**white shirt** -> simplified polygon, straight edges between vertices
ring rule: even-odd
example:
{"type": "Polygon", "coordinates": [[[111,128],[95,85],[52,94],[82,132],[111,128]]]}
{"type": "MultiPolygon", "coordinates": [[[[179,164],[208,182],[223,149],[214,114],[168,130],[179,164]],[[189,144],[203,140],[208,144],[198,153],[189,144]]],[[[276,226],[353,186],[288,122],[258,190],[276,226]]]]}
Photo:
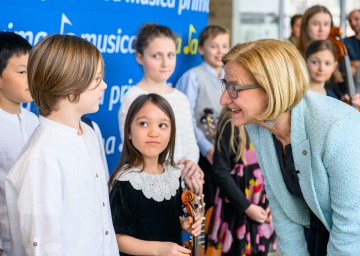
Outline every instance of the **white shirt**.
{"type": "Polygon", "coordinates": [[[104,145],[104,143],[102,135],[100,128],[96,122],[92,121],[91,120],[93,127],[94,131],[96,135],[99,145],[101,157],[104,165],[104,168],[106,180],[108,183],[109,179],[109,172],[108,165],[107,161],[106,156],[104,145]]]}
{"type": "MultiPolygon", "coordinates": [[[[176,89],[171,93],[163,94],[159,94],[167,100],[171,106],[175,115],[176,131],[174,158],[175,164],[180,160],[186,159],[187,160],[191,160],[197,163],[199,159],[199,150],[195,136],[194,130],[192,122],[192,116],[190,110],[190,106],[189,102],[187,98],[183,93],[176,89]]],[[[137,86],[134,86],[125,94],[119,111],[119,119],[120,135],[123,142],[124,136],[124,127],[126,116],[130,106],[137,97],[144,94],[149,94],[150,92],[146,90],[142,89],[137,86]]]]}
{"type": "Polygon", "coordinates": [[[3,251],[3,256],[10,256],[10,236],[9,223],[5,198],[5,180],[6,176],[18,157],[22,149],[30,136],[38,125],[39,121],[36,115],[23,108],[21,108],[20,114],[12,114],[7,112],[0,108],[0,247],[3,251]]]}
{"type": "Polygon", "coordinates": [[[42,117],[40,117],[40,124],[27,143],[21,155],[7,176],[5,186],[10,225],[12,246],[12,255],[20,256],[25,255],[56,255],[77,256],[81,255],[106,256],[118,255],[117,245],[111,218],[108,195],[103,163],[100,154],[99,146],[94,131],[87,125],[81,123],[83,135],[78,135],[77,130],[42,117]]]}

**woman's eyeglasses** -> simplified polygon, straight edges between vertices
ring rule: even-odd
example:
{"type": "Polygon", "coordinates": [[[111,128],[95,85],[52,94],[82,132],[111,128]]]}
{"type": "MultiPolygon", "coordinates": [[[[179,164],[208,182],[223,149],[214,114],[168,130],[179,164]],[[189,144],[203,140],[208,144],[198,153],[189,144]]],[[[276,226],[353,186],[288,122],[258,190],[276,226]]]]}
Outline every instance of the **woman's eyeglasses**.
{"type": "Polygon", "coordinates": [[[256,84],[248,84],[238,85],[230,84],[224,79],[220,79],[221,87],[222,87],[222,91],[226,91],[224,90],[226,89],[231,98],[236,99],[238,96],[238,91],[241,91],[251,89],[260,88],[260,85],[256,84]]]}

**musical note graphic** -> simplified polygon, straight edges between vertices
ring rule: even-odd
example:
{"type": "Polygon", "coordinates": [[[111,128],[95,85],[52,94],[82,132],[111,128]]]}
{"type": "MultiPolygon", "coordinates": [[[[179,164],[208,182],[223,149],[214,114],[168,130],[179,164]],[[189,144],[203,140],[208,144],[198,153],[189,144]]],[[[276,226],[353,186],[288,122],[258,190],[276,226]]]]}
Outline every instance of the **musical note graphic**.
{"type": "Polygon", "coordinates": [[[198,43],[198,39],[192,39],[192,34],[196,32],[196,31],[193,25],[191,23],[189,26],[188,43],[183,49],[184,54],[186,54],[186,55],[190,53],[191,54],[195,54],[197,53],[198,43]]]}
{"type": "Polygon", "coordinates": [[[64,13],[62,13],[61,21],[60,34],[64,34],[64,25],[67,24],[72,25],[71,21],[70,21],[64,13]]]}
{"type": "Polygon", "coordinates": [[[177,37],[176,40],[176,54],[180,54],[181,52],[182,39],[179,37],[177,37]]]}

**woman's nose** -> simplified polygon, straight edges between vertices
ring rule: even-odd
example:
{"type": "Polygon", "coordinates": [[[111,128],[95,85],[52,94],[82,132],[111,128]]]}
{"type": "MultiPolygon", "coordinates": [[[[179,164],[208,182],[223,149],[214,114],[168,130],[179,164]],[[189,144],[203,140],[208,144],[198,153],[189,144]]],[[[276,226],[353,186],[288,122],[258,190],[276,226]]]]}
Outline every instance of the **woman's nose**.
{"type": "Polygon", "coordinates": [[[228,90],[224,90],[220,98],[220,103],[222,106],[226,106],[230,104],[232,101],[232,100],[228,92],[226,91],[228,90]]]}

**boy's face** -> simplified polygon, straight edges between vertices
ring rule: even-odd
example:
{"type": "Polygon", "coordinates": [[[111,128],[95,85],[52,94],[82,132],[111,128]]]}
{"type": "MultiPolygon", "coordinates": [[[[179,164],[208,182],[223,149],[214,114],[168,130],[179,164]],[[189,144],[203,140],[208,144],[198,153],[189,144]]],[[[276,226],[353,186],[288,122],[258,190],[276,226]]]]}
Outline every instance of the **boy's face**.
{"type": "Polygon", "coordinates": [[[209,38],[205,41],[203,46],[199,48],[200,54],[203,55],[204,61],[212,67],[214,68],[218,68],[223,66],[223,64],[221,60],[224,54],[225,54],[229,51],[230,45],[230,39],[229,34],[219,34],[215,37],[213,38],[209,38]]]}
{"type": "Polygon", "coordinates": [[[94,113],[98,111],[100,102],[104,92],[107,87],[107,85],[103,80],[103,76],[101,66],[101,62],[99,62],[97,67],[96,74],[94,78],[87,89],[82,93],[80,94],[80,98],[78,102],[76,103],[76,107],[81,116],[88,113],[94,113]]]}
{"type": "Polygon", "coordinates": [[[19,57],[15,55],[9,59],[8,63],[1,76],[0,77],[0,100],[2,104],[6,104],[7,106],[14,105],[19,105],[23,102],[31,102],[32,98],[28,88],[27,75],[27,66],[29,54],[25,54],[20,56],[19,57]]]}
{"type": "Polygon", "coordinates": [[[295,37],[298,38],[300,37],[301,28],[301,24],[302,18],[297,18],[299,19],[296,19],[292,27],[292,31],[295,37]]]}

